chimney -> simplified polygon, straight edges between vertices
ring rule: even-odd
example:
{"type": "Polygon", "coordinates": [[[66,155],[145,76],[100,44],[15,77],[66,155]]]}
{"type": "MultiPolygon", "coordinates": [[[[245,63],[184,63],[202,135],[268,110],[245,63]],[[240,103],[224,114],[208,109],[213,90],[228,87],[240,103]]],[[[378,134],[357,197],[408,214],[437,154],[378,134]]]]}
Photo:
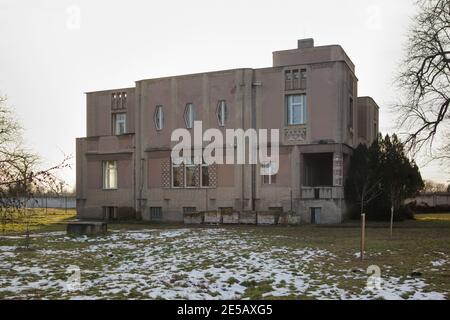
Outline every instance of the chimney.
{"type": "Polygon", "coordinates": [[[314,46],[314,40],[313,38],[309,38],[307,39],[299,39],[298,42],[298,49],[302,49],[313,48],[314,46]]]}

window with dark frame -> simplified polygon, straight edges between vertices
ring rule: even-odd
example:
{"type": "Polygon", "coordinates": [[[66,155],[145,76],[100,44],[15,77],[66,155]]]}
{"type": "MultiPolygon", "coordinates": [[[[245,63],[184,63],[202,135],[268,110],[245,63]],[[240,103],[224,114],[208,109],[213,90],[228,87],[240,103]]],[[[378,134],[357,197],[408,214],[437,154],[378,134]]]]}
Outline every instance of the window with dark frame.
{"type": "Polygon", "coordinates": [[[115,92],[111,94],[111,109],[113,110],[126,109],[127,105],[127,93],[125,92],[115,92]]]}
{"type": "Polygon", "coordinates": [[[172,163],[171,168],[171,174],[172,188],[207,188],[211,186],[210,173],[210,166],[204,162],[200,165],[194,163],[194,159],[192,157],[191,159],[182,163],[178,165],[172,163]]]}
{"type": "Polygon", "coordinates": [[[300,72],[300,79],[299,88],[302,89],[306,89],[307,87],[307,70],[305,69],[301,69],[300,72]]]}
{"type": "Polygon", "coordinates": [[[306,69],[293,69],[291,70],[285,70],[285,90],[302,90],[306,89],[307,71],[306,69]]]}
{"type": "Polygon", "coordinates": [[[185,162],[185,187],[188,188],[198,187],[198,165],[194,164],[193,158],[185,162]]]}
{"type": "Polygon", "coordinates": [[[150,220],[162,220],[162,207],[150,207],[150,220]]]}
{"type": "Polygon", "coordinates": [[[210,185],[210,178],[209,165],[205,164],[202,164],[201,167],[201,186],[204,187],[209,187],[210,185]]]}
{"type": "Polygon", "coordinates": [[[184,214],[189,213],[195,213],[197,211],[196,207],[183,207],[183,212],[184,214]]]}
{"type": "Polygon", "coordinates": [[[300,76],[299,71],[298,69],[294,69],[293,72],[293,80],[292,89],[299,89],[300,87],[300,76]]]}
{"type": "Polygon", "coordinates": [[[172,183],[172,188],[182,188],[184,187],[184,183],[183,178],[184,180],[183,168],[183,164],[174,164],[172,163],[171,177],[172,183]]]}
{"type": "Polygon", "coordinates": [[[292,74],[291,70],[286,70],[285,73],[285,90],[292,90],[292,74]]]}

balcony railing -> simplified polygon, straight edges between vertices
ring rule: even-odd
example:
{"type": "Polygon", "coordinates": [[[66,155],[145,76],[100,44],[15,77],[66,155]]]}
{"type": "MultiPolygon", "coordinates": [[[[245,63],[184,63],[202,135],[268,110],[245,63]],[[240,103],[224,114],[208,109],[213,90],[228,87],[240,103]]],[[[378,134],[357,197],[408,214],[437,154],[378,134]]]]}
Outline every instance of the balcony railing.
{"type": "Polygon", "coordinates": [[[301,199],[308,200],[315,200],[336,199],[343,199],[343,187],[301,187],[301,199]]]}

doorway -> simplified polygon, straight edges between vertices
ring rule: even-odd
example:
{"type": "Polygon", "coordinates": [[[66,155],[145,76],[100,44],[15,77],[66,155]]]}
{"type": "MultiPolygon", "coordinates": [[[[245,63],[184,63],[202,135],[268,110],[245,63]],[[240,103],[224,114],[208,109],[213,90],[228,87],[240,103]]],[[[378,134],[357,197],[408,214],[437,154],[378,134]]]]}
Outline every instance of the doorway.
{"type": "Polygon", "coordinates": [[[321,208],[310,208],[311,214],[311,224],[320,224],[320,222],[321,208]]]}

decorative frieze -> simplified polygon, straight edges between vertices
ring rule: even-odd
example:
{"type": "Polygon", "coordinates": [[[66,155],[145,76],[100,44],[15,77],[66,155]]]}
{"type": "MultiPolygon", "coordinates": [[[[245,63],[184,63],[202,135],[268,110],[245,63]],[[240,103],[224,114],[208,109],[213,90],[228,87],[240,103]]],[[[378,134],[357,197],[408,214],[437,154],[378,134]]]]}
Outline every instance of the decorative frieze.
{"type": "Polygon", "coordinates": [[[291,143],[292,144],[299,143],[303,143],[307,141],[307,127],[303,125],[301,126],[290,126],[285,128],[284,131],[284,142],[287,144],[291,143]]]}

